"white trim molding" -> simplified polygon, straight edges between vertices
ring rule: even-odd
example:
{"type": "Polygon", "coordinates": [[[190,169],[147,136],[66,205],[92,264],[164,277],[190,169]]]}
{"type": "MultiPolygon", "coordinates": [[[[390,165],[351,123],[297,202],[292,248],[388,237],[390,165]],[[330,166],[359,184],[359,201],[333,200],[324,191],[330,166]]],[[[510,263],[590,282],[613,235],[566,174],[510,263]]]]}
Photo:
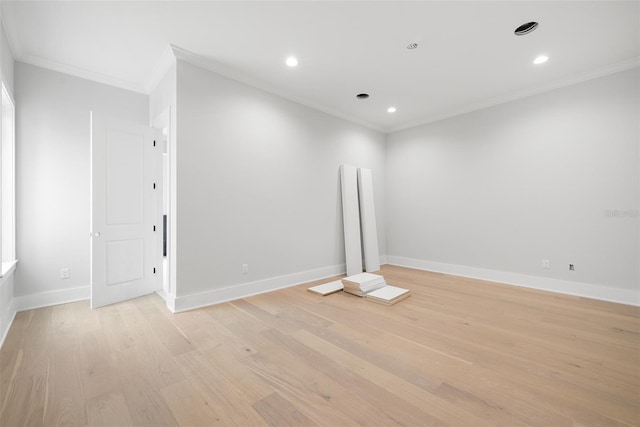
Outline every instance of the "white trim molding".
{"type": "Polygon", "coordinates": [[[127,90],[144,94],[148,94],[143,84],[126,80],[95,72],[74,66],[61,63],[33,55],[21,55],[14,60],[73,76],[127,90]]]}
{"type": "Polygon", "coordinates": [[[2,347],[17,313],[15,306],[15,300],[12,299],[6,311],[2,315],[3,319],[1,319],[0,324],[2,327],[0,331],[0,349],[2,347]]]}
{"type": "Polygon", "coordinates": [[[18,33],[15,31],[14,25],[11,21],[7,21],[10,23],[7,23],[4,17],[0,15],[0,25],[2,28],[6,37],[7,45],[8,43],[13,58],[18,61],[18,57],[22,55],[22,47],[18,39],[11,36],[18,33]]]}
{"type": "MultiPolygon", "coordinates": [[[[223,287],[199,293],[183,296],[179,296],[175,297],[172,311],[176,313],[198,308],[235,300],[294,286],[339,275],[344,274],[346,270],[346,264],[340,264],[307,271],[290,274],[252,282],[223,287]]],[[[170,301],[167,299],[167,306],[171,309],[170,301]]]]}
{"type": "Polygon", "coordinates": [[[309,100],[302,97],[294,96],[287,91],[276,87],[260,79],[240,72],[222,64],[214,59],[207,58],[174,45],[171,45],[175,57],[179,60],[230,79],[282,98],[303,106],[316,110],[348,122],[352,123],[380,132],[385,133],[385,129],[375,124],[327,106],[309,100]]]}
{"type": "Polygon", "coordinates": [[[144,84],[145,90],[147,94],[151,94],[157,87],[160,82],[164,77],[171,67],[176,61],[176,56],[174,52],[174,46],[169,43],[165,49],[148,76],[144,84]]]}
{"type": "Polygon", "coordinates": [[[516,286],[600,300],[636,306],[640,306],[640,292],[626,289],[607,287],[599,285],[563,280],[480,268],[430,261],[398,256],[388,256],[388,263],[392,265],[476,279],[489,281],[516,286]]]}
{"type": "Polygon", "coordinates": [[[62,304],[84,300],[88,300],[90,296],[90,286],[81,286],[83,287],[70,288],[52,291],[43,292],[15,297],[15,304],[17,311],[21,311],[45,307],[62,304]]]}
{"type": "Polygon", "coordinates": [[[173,313],[175,313],[175,303],[176,299],[175,295],[171,294],[168,293],[163,290],[157,290],[156,293],[158,295],[164,300],[168,309],[173,313]]]}
{"type": "Polygon", "coordinates": [[[3,277],[0,278],[0,348],[1,348],[13,322],[17,311],[16,308],[14,294],[14,278],[13,269],[5,273],[3,277]]]}
{"type": "Polygon", "coordinates": [[[0,272],[0,278],[5,277],[13,273],[15,270],[18,260],[12,260],[14,261],[3,262],[1,263],[0,272]]]}

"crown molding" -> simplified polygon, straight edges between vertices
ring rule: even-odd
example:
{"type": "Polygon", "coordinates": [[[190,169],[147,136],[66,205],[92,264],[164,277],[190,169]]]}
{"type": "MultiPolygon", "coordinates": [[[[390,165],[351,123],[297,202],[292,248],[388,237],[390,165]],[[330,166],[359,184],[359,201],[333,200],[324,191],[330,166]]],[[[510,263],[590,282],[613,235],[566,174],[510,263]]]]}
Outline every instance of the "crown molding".
{"type": "Polygon", "coordinates": [[[4,16],[0,16],[0,24],[1,26],[12,54],[14,61],[22,54],[22,48],[20,43],[17,37],[13,37],[13,34],[18,34],[18,32],[13,30],[12,23],[7,24],[7,21],[5,21],[4,16]]]}
{"type": "Polygon", "coordinates": [[[254,77],[236,71],[216,61],[191,52],[171,44],[167,46],[144,82],[134,82],[113,77],[32,55],[23,54],[20,41],[10,35],[17,34],[0,16],[0,23],[3,28],[15,61],[22,62],[127,90],[148,95],[154,90],[170,68],[178,59],[185,62],[296,103],[381,133],[388,134],[424,125],[521,99],[635,68],[640,67],[640,57],[636,57],[547,84],[477,103],[465,105],[445,112],[391,127],[380,126],[322,105],[292,95],[283,90],[254,77]]]}
{"type": "Polygon", "coordinates": [[[420,126],[476,111],[517,100],[584,82],[631,69],[640,67],[640,57],[635,57],[630,59],[579,74],[568,78],[557,80],[551,83],[532,88],[509,95],[495,98],[483,102],[467,105],[457,109],[450,110],[441,114],[438,114],[387,129],[386,132],[388,134],[420,126]]]}
{"type": "Polygon", "coordinates": [[[77,67],[68,65],[31,55],[23,55],[15,59],[17,61],[41,67],[100,83],[139,93],[147,94],[145,87],[141,84],[121,79],[116,78],[77,67]]]}
{"type": "Polygon", "coordinates": [[[385,133],[385,128],[327,107],[292,95],[274,86],[268,84],[258,79],[236,71],[216,61],[209,59],[176,46],[172,45],[172,49],[174,54],[177,59],[206,70],[210,71],[228,78],[299,104],[352,123],[362,126],[375,131],[385,133]]]}
{"type": "Polygon", "coordinates": [[[175,47],[170,44],[168,44],[148,76],[144,85],[147,94],[151,94],[157,87],[160,82],[164,77],[171,67],[176,61],[177,57],[174,51],[175,47]]]}
{"type": "Polygon", "coordinates": [[[18,36],[19,32],[14,29],[11,20],[5,21],[4,17],[0,15],[0,22],[13,56],[14,60],[82,78],[139,93],[148,94],[155,88],[173,62],[175,62],[175,57],[170,46],[167,47],[158,61],[144,84],[121,79],[69,65],[50,60],[37,56],[24,53],[18,36]]]}

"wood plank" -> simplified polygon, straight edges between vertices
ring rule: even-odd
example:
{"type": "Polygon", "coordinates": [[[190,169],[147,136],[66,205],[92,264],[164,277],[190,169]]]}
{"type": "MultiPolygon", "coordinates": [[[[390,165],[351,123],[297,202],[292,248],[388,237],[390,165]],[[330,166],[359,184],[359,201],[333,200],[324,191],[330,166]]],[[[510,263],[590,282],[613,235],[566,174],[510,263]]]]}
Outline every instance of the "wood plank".
{"type": "Polygon", "coordinates": [[[161,393],[169,407],[174,417],[180,426],[224,426],[225,424],[210,406],[207,393],[203,391],[200,387],[189,380],[187,380],[170,385],[161,389],[161,393]]]}
{"type": "Polygon", "coordinates": [[[163,300],[153,294],[91,312],[86,301],[18,313],[0,353],[0,425],[260,425],[292,423],[326,425],[538,425],[631,426],[640,424],[640,319],[639,308],[470,279],[385,265],[380,270],[389,284],[410,289],[413,296],[394,306],[372,305],[363,299],[342,293],[320,298],[306,290],[321,281],[174,315],[167,311],[163,300]]]}
{"type": "Polygon", "coordinates": [[[270,351],[252,355],[242,360],[251,370],[274,389],[295,403],[301,412],[318,424],[346,426],[351,425],[365,425],[375,420],[378,424],[393,424],[394,422],[379,409],[361,399],[346,388],[319,372],[311,365],[293,356],[277,346],[272,345],[270,351]]]}
{"type": "Polygon", "coordinates": [[[5,426],[36,425],[43,425],[46,396],[46,377],[33,377],[29,376],[15,379],[10,386],[6,400],[7,402],[0,413],[0,425],[5,426]]]}
{"type": "Polygon", "coordinates": [[[287,425],[294,426],[313,426],[318,425],[298,411],[293,405],[277,393],[274,393],[255,403],[253,407],[264,419],[269,425],[274,427],[287,425]]]}
{"type": "Polygon", "coordinates": [[[87,403],[87,412],[88,424],[92,426],[121,426],[134,425],[130,416],[128,408],[126,404],[124,394],[117,392],[110,392],[90,399],[87,403]]]}
{"type": "Polygon", "coordinates": [[[172,316],[168,317],[166,313],[167,309],[148,303],[148,298],[136,298],[137,306],[152,327],[153,332],[174,357],[195,349],[184,332],[176,324],[172,316]]]}
{"type": "Polygon", "coordinates": [[[400,424],[425,425],[446,425],[443,421],[438,419],[414,404],[405,401],[402,397],[389,391],[365,377],[358,375],[358,370],[354,371],[348,367],[336,362],[332,358],[277,330],[272,330],[264,334],[270,340],[285,347],[289,352],[314,364],[318,370],[370,403],[381,408],[385,414],[400,424]]]}
{"type": "Polygon", "coordinates": [[[360,376],[368,380],[394,395],[399,397],[404,401],[426,411],[429,415],[448,424],[476,425],[481,421],[472,415],[451,405],[428,390],[431,387],[423,388],[401,378],[376,364],[371,363],[360,357],[338,347],[306,331],[301,331],[295,334],[297,340],[322,354],[360,376]]]}
{"type": "Polygon", "coordinates": [[[120,381],[122,385],[122,390],[133,426],[178,426],[178,423],[158,388],[153,386],[144,376],[137,373],[127,373],[120,376],[120,381]]]}
{"type": "Polygon", "coordinates": [[[82,374],[78,341],[79,335],[77,317],[79,304],[65,304],[54,307],[52,319],[52,335],[56,338],[52,341],[49,356],[49,369],[47,375],[47,402],[44,415],[44,425],[50,426],[81,425],[87,424],[86,399],[83,391],[82,374]]]}
{"type": "Polygon", "coordinates": [[[213,355],[213,359],[220,363],[220,358],[229,357],[242,363],[269,385],[268,391],[275,389],[288,399],[295,401],[300,411],[319,424],[337,425],[344,426],[352,424],[365,425],[372,423],[387,425],[396,423],[375,406],[361,399],[344,387],[318,371],[315,366],[307,361],[291,355],[282,347],[265,338],[262,333],[237,322],[227,324],[235,337],[253,343],[252,351],[248,352],[237,346],[224,347],[225,353],[213,355]]]}
{"type": "Polygon", "coordinates": [[[121,387],[117,374],[119,366],[117,355],[110,350],[108,346],[107,340],[102,331],[85,332],[79,339],[79,367],[81,371],[82,388],[85,399],[90,399],[113,392],[117,392],[121,387]]]}
{"type": "Polygon", "coordinates": [[[8,332],[3,345],[0,349],[0,409],[1,411],[5,399],[1,398],[7,396],[9,385],[21,367],[23,355],[23,345],[25,334],[25,329],[30,315],[30,311],[17,313],[11,327],[8,332]]]}
{"type": "MultiPolygon", "coordinates": [[[[238,364],[237,359],[229,358],[224,359],[204,357],[196,352],[191,352],[178,356],[185,372],[207,397],[207,403],[218,419],[225,425],[257,425],[264,424],[256,412],[250,408],[252,404],[270,392],[248,369],[241,367],[242,374],[238,375],[239,369],[230,367],[234,364],[238,364]],[[223,364],[226,369],[220,370],[216,368],[223,364]]],[[[218,352],[218,356],[225,352],[218,352]]]]}

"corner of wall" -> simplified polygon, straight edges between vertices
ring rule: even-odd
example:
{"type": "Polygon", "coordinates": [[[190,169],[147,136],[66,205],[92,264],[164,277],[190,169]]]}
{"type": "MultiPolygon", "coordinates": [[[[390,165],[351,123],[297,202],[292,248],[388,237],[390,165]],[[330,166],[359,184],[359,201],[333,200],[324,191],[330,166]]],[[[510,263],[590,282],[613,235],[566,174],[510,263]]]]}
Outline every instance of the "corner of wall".
{"type": "Polygon", "coordinates": [[[163,290],[159,290],[155,292],[158,295],[165,301],[167,307],[172,313],[176,313],[176,299],[175,295],[174,295],[167,293],[163,290]]]}

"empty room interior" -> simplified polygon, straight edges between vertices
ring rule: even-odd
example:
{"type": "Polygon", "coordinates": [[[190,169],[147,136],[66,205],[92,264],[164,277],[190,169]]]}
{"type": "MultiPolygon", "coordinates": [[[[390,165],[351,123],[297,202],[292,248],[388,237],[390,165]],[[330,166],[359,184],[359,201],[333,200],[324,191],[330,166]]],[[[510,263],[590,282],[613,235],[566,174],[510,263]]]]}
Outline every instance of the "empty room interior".
{"type": "Polygon", "coordinates": [[[2,92],[0,203],[0,425],[222,426],[640,426],[640,1],[18,1],[0,1],[0,65],[2,92]]]}

